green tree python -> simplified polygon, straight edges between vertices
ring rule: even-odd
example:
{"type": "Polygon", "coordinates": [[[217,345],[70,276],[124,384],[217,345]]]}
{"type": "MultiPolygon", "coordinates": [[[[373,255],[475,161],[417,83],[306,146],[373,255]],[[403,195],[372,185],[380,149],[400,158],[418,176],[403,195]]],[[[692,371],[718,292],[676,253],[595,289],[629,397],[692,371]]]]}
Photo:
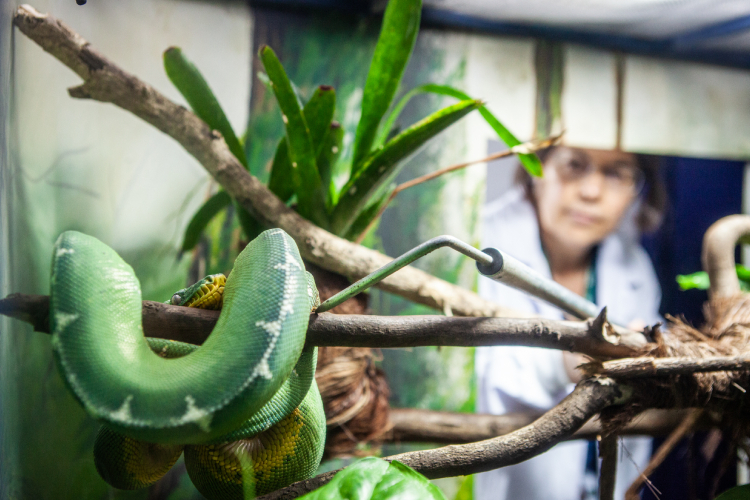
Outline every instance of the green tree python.
{"type": "Polygon", "coordinates": [[[58,237],[53,252],[51,281],[50,320],[54,357],[67,385],[87,413],[103,424],[94,446],[95,464],[101,476],[114,487],[125,489],[145,488],[166,473],[184,451],[187,470],[198,490],[208,498],[240,498],[264,494],[313,475],[321,460],[325,438],[325,416],[314,376],[317,348],[304,348],[309,315],[319,302],[313,278],[307,273],[294,241],[281,229],[263,232],[240,253],[229,276],[213,275],[174,295],[170,303],[198,307],[221,307],[222,311],[213,332],[202,346],[144,337],[141,322],[142,307],[140,285],[131,267],[112,249],[95,238],[71,230],[58,237]]]}

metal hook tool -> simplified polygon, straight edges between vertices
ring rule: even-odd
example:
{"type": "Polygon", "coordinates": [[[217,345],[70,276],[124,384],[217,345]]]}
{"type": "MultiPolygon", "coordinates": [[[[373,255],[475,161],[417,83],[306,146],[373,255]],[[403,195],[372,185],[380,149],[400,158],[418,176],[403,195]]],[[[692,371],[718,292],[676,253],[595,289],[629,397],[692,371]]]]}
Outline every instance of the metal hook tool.
{"type": "Polygon", "coordinates": [[[585,319],[598,316],[599,311],[596,305],[570,291],[561,285],[541,275],[512,257],[494,248],[487,248],[481,251],[452,236],[444,235],[429,240],[402,255],[325,301],[317,308],[315,312],[325,312],[381,281],[398,270],[439,248],[449,247],[477,261],[477,268],[482,275],[511,287],[524,291],[544,300],[578,318],[585,319]]]}

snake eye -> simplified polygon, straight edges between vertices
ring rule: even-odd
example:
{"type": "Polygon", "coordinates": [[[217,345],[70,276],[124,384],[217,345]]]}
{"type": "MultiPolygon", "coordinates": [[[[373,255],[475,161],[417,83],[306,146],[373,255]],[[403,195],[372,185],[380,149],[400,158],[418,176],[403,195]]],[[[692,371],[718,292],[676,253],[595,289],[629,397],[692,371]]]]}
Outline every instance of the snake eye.
{"type": "Polygon", "coordinates": [[[171,299],[170,301],[172,305],[179,305],[182,300],[182,297],[178,294],[174,294],[171,299]]]}

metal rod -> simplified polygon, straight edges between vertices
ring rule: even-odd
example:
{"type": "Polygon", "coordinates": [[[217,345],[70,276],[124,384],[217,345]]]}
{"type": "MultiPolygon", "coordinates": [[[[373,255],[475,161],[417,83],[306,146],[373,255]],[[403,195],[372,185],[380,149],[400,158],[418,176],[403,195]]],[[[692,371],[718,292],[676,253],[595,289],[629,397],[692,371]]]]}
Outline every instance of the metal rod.
{"type": "Polygon", "coordinates": [[[449,247],[475,260],[479,271],[483,275],[506,285],[526,292],[548,302],[580,319],[585,319],[598,316],[599,309],[596,305],[550,279],[544,277],[512,257],[494,248],[488,248],[481,251],[452,236],[444,235],[432,239],[414,248],[325,301],[317,308],[315,312],[325,312],[381,281],[398,270],[433,251],[443,247],[449,247]]]}
{"type": "Polygon", "coordinates": [[[479,263],[490,266],[493,262],[492,256],[488,255],[456,238],[448,235],[444,235],[433,238],[409,251],[356,282],[324,302],[317,308],[315,312],[325,312],[381,281],[390,275],[418,259],[442,247],[449,247],[473,259],[479,263]]]}
{"type": "Polygon", "coordinates": [[[482,275],[511,287],[524,291],[545,301],[580,319],[585,319],[598,316],[599,308],[593,303],[576,294],[554,281],[544,277],[514,258],[494,248],[487,248],[482,251],[493,257],[493,264],[489,266],[478,262],[476,266],[482,275]]]}

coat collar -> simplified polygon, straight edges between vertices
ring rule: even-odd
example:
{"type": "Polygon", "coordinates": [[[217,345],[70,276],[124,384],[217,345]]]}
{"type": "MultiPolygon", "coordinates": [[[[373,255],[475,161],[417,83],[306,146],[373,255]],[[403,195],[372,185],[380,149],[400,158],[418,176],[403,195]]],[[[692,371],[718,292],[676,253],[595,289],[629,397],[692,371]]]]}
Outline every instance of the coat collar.
{"type": "MultiPolygon", "coordinates": [[[[650,262],[640,244],[634,222],[637,206],[626,217],[621,227],[602,242],[597,253],[597,305],[608,305],[608,313],[611,319],[625,324],[644,313],[638,309],[645,297],[653,297],[653,288],[658,288],[650,262]],[[646,291],[651,292],[640,296],[646,291]]],[[[486,205],[483,215],[484,223],[483,245],[495,247],[511,255],[546,277],[551,278],[549,265],[543,253],[536,214],[533,206],[520,188],[514,188],[504,196],[486,205]]],[[[540,305],[534,307],[545,315],[550,310],[540,305]]],[[[640,317],[646,322],[653,318],[640,317]]],[[[657,304],[648,309],[659,308],[657,304]]]]}

